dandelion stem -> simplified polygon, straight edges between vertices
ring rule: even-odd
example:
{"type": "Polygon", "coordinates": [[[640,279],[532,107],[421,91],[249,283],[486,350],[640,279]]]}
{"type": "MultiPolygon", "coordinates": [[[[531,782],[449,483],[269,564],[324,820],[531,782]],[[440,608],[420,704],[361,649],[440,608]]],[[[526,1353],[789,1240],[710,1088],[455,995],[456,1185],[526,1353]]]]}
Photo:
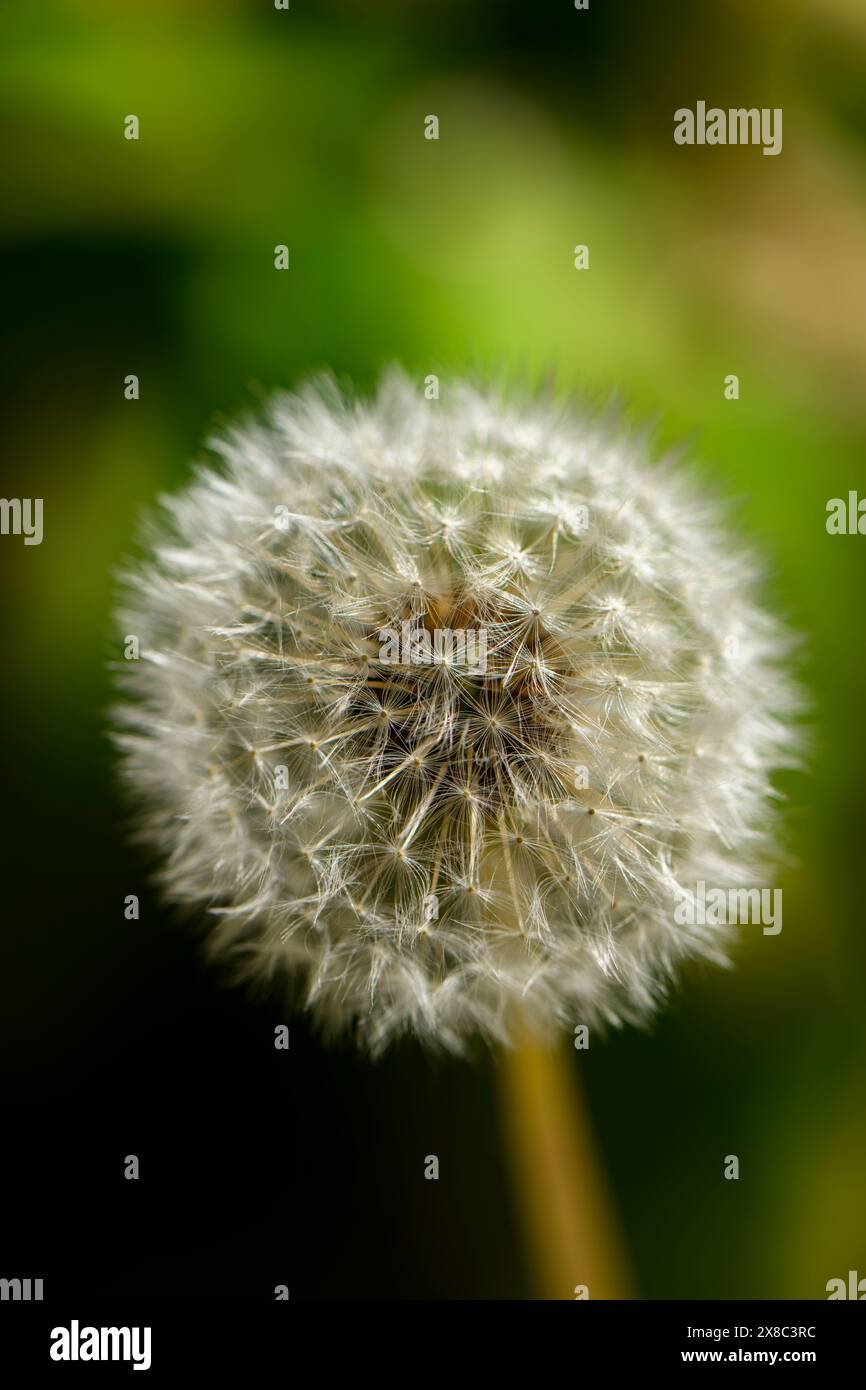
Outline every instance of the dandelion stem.
{"type": "Polygon", "coordinates": [[[585,1286],[591,1299],[620,1299],[632,1296],[624,1255],[576,1072],[565,1051],[525,1037],[516,1048],[505,1053],[500,1068],[503,1116],[519,1215],[523,1227],[537,1295],[549,1299],[574,1299],[578,1286],[585,1286]]]}

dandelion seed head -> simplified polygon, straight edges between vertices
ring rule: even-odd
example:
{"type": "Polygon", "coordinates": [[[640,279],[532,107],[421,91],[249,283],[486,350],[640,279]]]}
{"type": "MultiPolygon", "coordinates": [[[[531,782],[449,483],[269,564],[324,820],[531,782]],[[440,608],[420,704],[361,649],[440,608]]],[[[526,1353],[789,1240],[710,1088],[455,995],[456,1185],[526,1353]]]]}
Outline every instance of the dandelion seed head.
{"type": "Polygon", "coordinates": [[[400,373],[391,373],[368,404],[324,381],[273,401],[264,422],[239,426],[213,444],[219,456],[150,523],[146,557],[126,574],[118,625],[140,639],[141,660],[123,663],[115,732],[143,835],[159,853],[167,899],[209,911],[208,947],[246,978],[288,981],[327,1033],[349,1031],[374,1054],[406,1032],[456,1052],[474,1035],[508,1042],[519,1019],[541,1031],[642,1020],[662,1003],[681,962],[697,956],[725,963],[732,929],[678,924],[673,913],[679,890],[697,881],[757,883],[774,856],[773,772],[796,761],[797,694],[786,673],[792,639],[754,599],[759,569],[736,539],[724,510],[669,461],[654,462],[644,438],[545,401],[519,401],[457,383],[432,403],[400,373]],[[484,641],[484,661],[473,665],[434,645],[444,631],[484,641]],[[397,650],[385,652],[384,632],[412,639],[397,650]]]}

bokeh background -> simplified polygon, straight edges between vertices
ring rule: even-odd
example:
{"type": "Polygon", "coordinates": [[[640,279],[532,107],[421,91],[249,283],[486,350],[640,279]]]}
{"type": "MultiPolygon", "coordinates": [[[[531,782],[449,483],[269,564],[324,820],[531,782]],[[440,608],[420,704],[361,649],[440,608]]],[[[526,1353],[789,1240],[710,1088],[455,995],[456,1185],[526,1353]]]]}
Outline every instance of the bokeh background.
{"type": "Polygon", "coordinates": [[[112,572],[129,550],[140,508],[183,482],[207,434],[269,393],[325,366],[369,389],[392,359],[419,377],[470,372],[554,382],[653,421],[659,447],[684,439],[718,488],[741,499],[740,524],[767,557],[769,597],[805,635],[802,674],[814,705],[811,769],[785,780],[792,863],[783,875],[784,931],[777,938],[746,930],[732,973],[694,968],[649,1034],[627,1031],[575,1054],[638,1292],[643,1298],[825,1297],[827,1279],[866,1269],[866,1077],[864,871],[866,537],[826,534],[826,501],[866,485],[866,11],[861,0],[653,0],[527,3],[514,0],[294,0],[286,13],[264,0],[62,0],[36,5],[17,0],[0,9],[3,316],[4,496],[45,498],[44,544],[0,538],[4,624],[5,920],[2,933],[4,1271],[44,1276],[47,1293],[267,1298],[280,1282],[296,1297],[529,1297],[539,1286],[521,1231],[498,1110],[500,1060],[430,1061],[408,1044],[373,1068],[345,1049],[326,1052],[297,1017],[288,1055],[272,1048],[279,1001],[249,1002],[201,964],[195,934],[165,914],[147,884],[148,864],[131,848],[104,727],[110,691],[112,572]],[[784,149],[676,147],[672,111],[697,103],[784,108],[784,149]],[[142,1181],[122,1181],[125,1154],[141,1156],[142,1181]],[[423,1181],[423,1155],[440,1155],[441,1181],[423,1181]],[[123,919],[125,894],[141,894],[141,921],[123,919]],[[741,1180],[723,1181],[723,1158],[740,1155],[741,1180]],[[274,271],[276,244],[290,246],[291,270],[274,271]],[[573,269],[575,244],[590,246],[590,270],[573,269]],[[123,399],[126,374],[140,376],[140,401],[123,399]],[[122,138],[127,114],[140,117],[140,140],[122,138]],[[740,400],[724,399],[726,374],[740,376],[740,400]],[[422,138],[429,113],[440,117],[439,142],[422,138]]]}

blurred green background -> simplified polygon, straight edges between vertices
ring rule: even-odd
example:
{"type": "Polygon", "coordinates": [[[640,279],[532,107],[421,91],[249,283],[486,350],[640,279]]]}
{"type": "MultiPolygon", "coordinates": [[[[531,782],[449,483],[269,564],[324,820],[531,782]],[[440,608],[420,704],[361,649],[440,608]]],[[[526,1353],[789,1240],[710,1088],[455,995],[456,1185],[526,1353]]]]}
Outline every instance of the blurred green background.
{"type": "MultiPolygon", "coordinates": [[[[129,549],[140,507],[183,482],[204,438],[223,421],[324,365],[368,390],[393,359],[416,375],[469,373],[555,381],[654,421],[660,446],[684,439],[720,490],[741,499],[741,522],[767,558],[771,599],[805,635],[803,677],[813,700],[814,746],[809,774],[786,779],[792,866],[784,873],[784,932],[777,938],[746,930],[733,973],[694,968],[651,1033],[624,1032],[577,1055],[640,1295],[649,1298],[824,1297],[828,1279],[866,1268],[866,939],[863,902],[866,537],[826,534],[826,501],[866,486],[866,18],[862,0],[749,0],[559,3],[294,0],[286,13],[264,0],[153,0],[141,7],[96,0],[15,1],[0,11],[5,496],[45,498],[44,544],[2,537],[9,916],[2,937],[6,1085],[20,1142],[3,1157],[6,1184],[46,1181],[61,1149],[66,1199],[97,1203],[86,1276],[72,1254],[74,1231],[40,1226],[38,1252],[55,1287],[249,1295],[290,1266],[293,1295],[523,1296],[533,1289],[502,1158],[493,1059],[430,1063],[407,1045],[375,1069],[342,1051],[325,1054],[297,1020],[288,1078],[267,1054],[278,1004],[250,1005],[199,964],[197,943],[148,894],[145,863],[129,848],[103,724],[110,693],[112,572],[129,549]],[[676,147],[672,112],[696,104],[784,108],[784,149],[676,147]],[[135,1254],[115,1228],[129,1217],[114,1158],[137,1147],[152,1156],[150,1191],[137,1193],[135,1254]],[[440,1185],[419,1181],[426,1152],[445,1154],[440,1185]],[[143,894],[142,922],[123,921],[122,898],[143,894]],[[722,1180],[728,1153],[740,1155],[741,1181],[722,1180]],[[291,270],[274,271],[274,246],[289,245],[291,270]],[[575,244],[590,246],[590,269],[573,269],[575,244]],[[127,374],[140,376],[140,400],[124,400],[127,374]],[[739,375],[740,400],[724,399],[726,374],[739,375]],[[427,114],[440,118],[440,140],[423,139],[427,114]],[[139,116],[140,140],[123,138],[126,115],[139,116]]],[[[35,1228],[9,1233],[30,1269],[35,1228]]]]}

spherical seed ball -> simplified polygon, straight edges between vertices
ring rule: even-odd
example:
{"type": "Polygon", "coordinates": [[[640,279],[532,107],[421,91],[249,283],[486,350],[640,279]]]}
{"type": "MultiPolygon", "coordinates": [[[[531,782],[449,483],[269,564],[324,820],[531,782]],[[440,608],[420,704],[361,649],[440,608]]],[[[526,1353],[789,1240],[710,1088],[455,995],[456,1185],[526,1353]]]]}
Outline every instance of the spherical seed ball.
{"type": "Polygon", "coordinates": [[[144,835],[162,854],[162,884],[170,901],[208,909],[210,947],[248,978],[285,978],[328,1033],[349,1030],[374,1053],[404,1032],[456,1051],[475,1033],[507,1042],[518,1019],[541,1030],[641,1020],[660,1003],[680,961],[698,955],[724,964],[731,927],[675,919],[681,892],[697,884],[758,886],[772,853],[771,772],[794,761],[796,694],[784,674],[790,638],[752,598],[757,572],[719,509],[672,462],[652,462],[645,439],[547,402],[517,401],[451,382],[435,402],[394,372],[369,404],[346,398],[328,381],[274,401],[264,423],[244,425],[214,444],[222,466],[205,467],[150,527],[148,558],[127,574],[119,630],[140,640],[140,660],[123,663],[116,733],[144,835]]]}

